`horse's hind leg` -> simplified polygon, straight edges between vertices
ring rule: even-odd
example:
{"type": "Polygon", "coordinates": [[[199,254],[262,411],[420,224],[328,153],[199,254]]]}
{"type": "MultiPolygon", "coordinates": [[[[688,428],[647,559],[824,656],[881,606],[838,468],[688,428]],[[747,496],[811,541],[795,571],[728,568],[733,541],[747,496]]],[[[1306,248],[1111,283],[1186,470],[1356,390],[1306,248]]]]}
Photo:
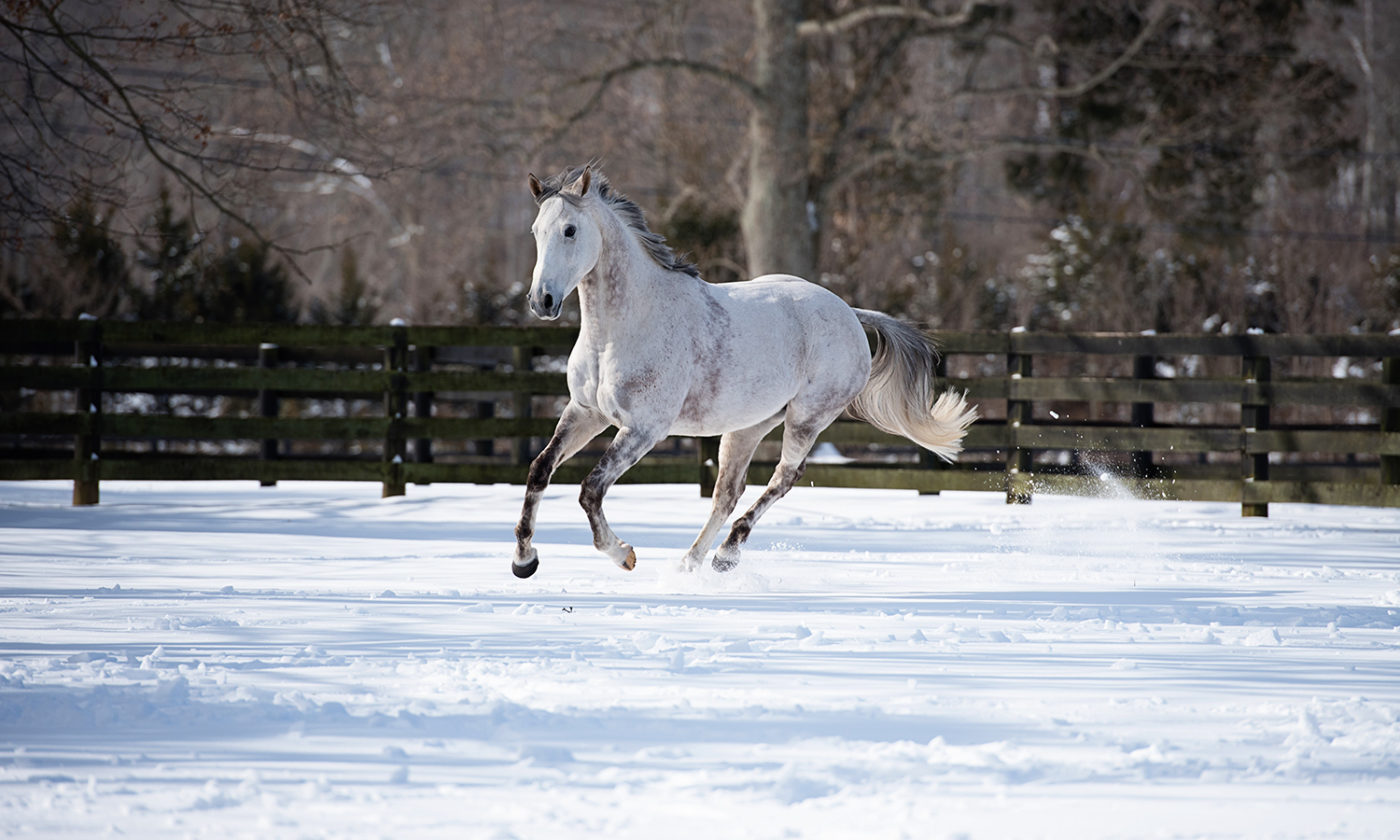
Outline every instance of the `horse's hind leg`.
{"type": "Polygon", "coordinates": [[[636,463],[666,435],[665,425],[659,425],[654,428],[648,427],[627,426],[620,429],[608,449],[584,481],[581,488],[580,502],[589,520],[593,532],[595,548],[608,555],[619,567],[630,571],[635,567],[636,559],[634,548],[618,538],[608,524],[601,507],[605,494],[624,472],[636,463]]]}
{"type": "Polygon", "coordinates": [[[767,510],[787,493],[804,472],[807,456],[820,433],[835,417],[824,417],[816,422],[795,422],[790,410],[784,434],[782,456],[765,490],[753,506],[734,522],[729,534],[713,558],[713,567],[719,571],[728,571],[737,564],[741,548],[748,538],[754,525],[767,510]]]}
{"type": "Polygon", "coordinates": [[[687,571],[697,568],[714,541],[725,520],[734,509],[744,490],[748,467],[760,442],[782,419],[781,414],[755,426],[727,433],[720,440],[718,472],[710,517],[684,558],[683,565],[687,571]]]}
{"type": "Polygon", "coordinates": [[[532,463],[528,475],[526,492],[521,517],[515,529],[517,545],[511,569],[517,577],[526,578],[531,576],[538,568],[538,553],[531,545],[538,506],[543,493],[558,466],[578,451],[607,427],[608,420],[571,402],[566,406],[547,446],[532,463]]]}

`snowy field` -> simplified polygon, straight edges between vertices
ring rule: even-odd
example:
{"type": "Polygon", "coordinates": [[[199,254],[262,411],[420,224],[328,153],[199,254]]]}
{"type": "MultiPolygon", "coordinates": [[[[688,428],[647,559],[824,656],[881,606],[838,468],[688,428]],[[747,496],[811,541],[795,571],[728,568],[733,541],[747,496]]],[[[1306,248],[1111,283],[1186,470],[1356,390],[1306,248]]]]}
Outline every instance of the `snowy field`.
{"type": "Polygon", "coordinates": [[[525,582],[510,576],[509,557],[521,488],[432,485],[381,501],[377,484],[103,483],[100,507],[72,509],[68,482],[0,482],[0,831],[17,837],[782,838],[1400,837],[1400,510],[1274,505],[1270,520],[1240,519],[1237,505],[1040,497],[1030,507],[1007,507],[998,495],[797,489],[765,518],[738,571],[687,575],[674,569],[708,509],[693,487],[620,486],[606,505],[617,533],[638,547],[638,570],[626,574],[592,551],[574,487],[552,487],[540,512],[540,573],[525,582]]]}

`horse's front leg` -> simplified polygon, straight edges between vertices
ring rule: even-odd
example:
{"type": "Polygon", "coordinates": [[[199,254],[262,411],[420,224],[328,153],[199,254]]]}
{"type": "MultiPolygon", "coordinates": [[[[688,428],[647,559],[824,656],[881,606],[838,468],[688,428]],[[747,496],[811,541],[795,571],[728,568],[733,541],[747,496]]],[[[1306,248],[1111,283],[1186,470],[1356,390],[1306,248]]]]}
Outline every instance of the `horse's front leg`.
{"type": "Polygon", "coordinates": [[[547,446],[532,463],[529,471],[522,513],[515,530],[517,545],[511,571],[519,578],[529,578],[538,568],[538,554],[531,544],[538,506],[542,495],[558,466],[578,451],[607,427],[608,421],[600,415],[571,401],[566,406],[547,446]]]}
{"type": "Polygon", "coordinates": [[[668,430],[664,426],[658,425],[630,425],[620,428],[611,445],[581,485],[580,501],[592,528],[595,548],[608,555],[619,567],[631,571],[635,566],[636,558],[634,548],[618,538],[608,524],[601,507],[604,495],[625,471],[634,465],[661,440],[665,437],[668,430]]]}

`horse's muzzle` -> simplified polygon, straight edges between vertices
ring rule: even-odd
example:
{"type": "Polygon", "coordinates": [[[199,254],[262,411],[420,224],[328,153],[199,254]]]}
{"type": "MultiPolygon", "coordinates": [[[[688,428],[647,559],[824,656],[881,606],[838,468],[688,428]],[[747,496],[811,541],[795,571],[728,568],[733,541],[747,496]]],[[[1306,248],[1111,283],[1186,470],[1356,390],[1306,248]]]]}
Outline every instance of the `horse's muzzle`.
{"type": "Polygon", "coordinates": [[[559,318],[562,310],[562,299],[550,293],[531,293],[528,297],[528,304],[531,311],[536,317],[545,320],[555,320],[559,318]]]}

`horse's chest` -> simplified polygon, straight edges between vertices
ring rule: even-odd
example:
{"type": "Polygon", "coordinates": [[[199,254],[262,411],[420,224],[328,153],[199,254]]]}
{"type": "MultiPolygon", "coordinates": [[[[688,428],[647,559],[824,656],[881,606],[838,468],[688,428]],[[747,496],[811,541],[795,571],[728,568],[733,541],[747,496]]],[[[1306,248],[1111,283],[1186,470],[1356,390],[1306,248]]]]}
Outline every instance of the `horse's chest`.
{"type": "Polygon", "coordinates": [[[595,357],[579,358],[577,353],[570,359],[567,370],[567,378],[570,395],[573,400],[591,408],[599,408],[598,396],[599,384],[599,367],[595,357]]]}
{"type": "Polygon", "coordinates": [[[596,353],[577,354],[569,360],[568,379],[571,398],[599,412],[618,425],[631,423],[644,417],[659,419],[679,407],[679,401],[684,395],[683,390],[678,391],[678,371],[674,363],[668,361],[668,354],[660,351],[622,353],[611,347],[596,353]]]}

